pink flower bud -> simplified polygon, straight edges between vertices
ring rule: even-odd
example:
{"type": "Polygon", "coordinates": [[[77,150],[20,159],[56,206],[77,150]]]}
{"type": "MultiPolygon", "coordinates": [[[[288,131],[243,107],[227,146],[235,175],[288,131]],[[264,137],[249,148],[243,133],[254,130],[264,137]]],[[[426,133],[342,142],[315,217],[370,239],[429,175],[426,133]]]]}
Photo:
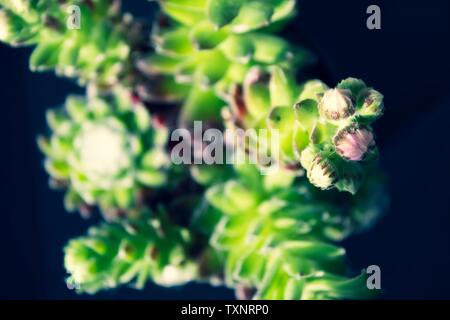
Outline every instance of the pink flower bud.
{"type": "Polygon", "coordinates": [[[374,135],[370,129],[366,127],[350,126],[345,128],[338,132],[334,138],[334,143],[336,150],[340,156],[347,160],[354,161],[361,161],[367,153],[371,148],[375,147],[374,135]]]}

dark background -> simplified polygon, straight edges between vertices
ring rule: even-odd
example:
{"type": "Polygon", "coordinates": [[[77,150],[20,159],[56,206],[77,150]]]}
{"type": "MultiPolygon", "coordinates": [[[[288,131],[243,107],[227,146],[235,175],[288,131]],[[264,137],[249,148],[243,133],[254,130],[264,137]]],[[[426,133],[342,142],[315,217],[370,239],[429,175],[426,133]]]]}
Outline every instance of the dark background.
{"type": "MultiPolygon", "coordinates": [[[[450,184],[449,180],[450,152],[449,132],[450,122],[450,0],[420,1],[345,1],[303,0],[300,6],[300,15],[284,32],[291,40],[304,44],[318,54],[328,84],[334,86],[338,80],[350,76],[360,77],[385,95],[386,114],[376,125],[378,144],[381,150],[382,165],[390,179],[391,208],[385,217],[369,232],[353,237],[345,243],[352,266],[357,270],[372,264],[381,266],[384,299],[450,299],[450,184]],[[380,5],[382,14],[382,29],[371,31],[366,28],[366,8],[371,4],[380,5]]],[[[58,79],[51,74],[34,74],[28,71],[29,49],[12,49],[0,44],[0,96],[1,114],[0,126],[5,144],[1,149],[1,170],[0,281],[0,298],[53,299],[77,299],[90,297],[77,295],[65,287],[62,248],[70,238],[83,234],[92,222],[82,220],[78,215],[65,213],[62,203],[62,193],[49,190],[47,183],[47,176],[42,167],[42,157],[35,144],[35,135],[46,132],[45,109],[61,104],[68,93],[83,91],[68,80],[58,79]]],[[[221,299],[233,298],[232,292],[225,289],[193,284],[181,288],[165,289],[149,284],[143,292],[124,288],[99,294],[94,298],[119,299],[221,299]]],[[[150,16],[155,6],[143,1],[127,1],[127,8],[139,15],[150,16]]]]}

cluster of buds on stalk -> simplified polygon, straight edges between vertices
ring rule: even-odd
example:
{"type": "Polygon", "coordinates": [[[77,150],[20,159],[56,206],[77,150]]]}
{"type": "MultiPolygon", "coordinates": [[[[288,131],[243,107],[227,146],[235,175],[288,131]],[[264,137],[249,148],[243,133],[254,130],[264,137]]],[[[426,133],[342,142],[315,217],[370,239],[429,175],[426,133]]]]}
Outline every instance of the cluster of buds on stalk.
{"type": "Polygon", "coordinates": [[[368,87],[359,79],[349,78],[340,82],[336,88],[326,90],[318,94],[316,99],[299,101],[298,105],[300,116],[297,120],[302,124],[301,109],[306,101],[317,106],[318,112],[316,122],[311,128],[310,144],[300,154],[303,166],[307,170],[310,181],[315,185],[323,189],[328,189],[333,187],[353,193],[357,191],[363,177],[363,171],[361,167],[377,157],[378,153],[375,142],[375,136],[370,124],[383,114],[383,96],[377,91],[368,87]]]}
{"type": "Polygon", "coordinates": [[[242,148],[247,150],[254,145],[270,145],[269,155],[274,158],[272,162],[288,170],[296,170],[300,176],[305,169],[306,175],[312,184],[324,190],[335,187],[342,191],[356,193],[363,179],[363,166],[377,157],[378,152],[375,143],[375,137],[370,124],[380,117],[383,111],[383,96],[377,91],[366,86],[363,81],[353,78],[349,78],[340,82],[336,88],[329,88],[323,83],[317,80],[309,81],[299,86],[290,75],[280,68],[274,67],[269,68],[253,67],[248,73],[242,86],[237,85],[229,94],[228,99],[232,116],[227,115],[228,128],[252,128],[268,130],[271,134],[265,136],[261,134],[257,136],[258,143],[243,144],[242,148]],[[279,138],[276,145],[268,141],[276,134],[279,138]]]}

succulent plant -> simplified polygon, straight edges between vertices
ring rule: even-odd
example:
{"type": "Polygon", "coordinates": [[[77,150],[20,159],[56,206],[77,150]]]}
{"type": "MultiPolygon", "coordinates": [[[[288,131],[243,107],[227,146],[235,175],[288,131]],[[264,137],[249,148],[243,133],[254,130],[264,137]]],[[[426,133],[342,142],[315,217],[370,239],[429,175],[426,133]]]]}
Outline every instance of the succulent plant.
{"type": "MultiPolygon", "coordinates": [[[[67,285],[79,292],[92,293],[130,283],[141,289],[148,280],[166,286],[206,280],[234,288],[238,298],[275,299],[355,299],[372,297],[375,293],[367,288],[365,271],[354,278],[346,263],[345,251],[338,243],[353,234],[369,228],[385,210],[387,204],[382,175],[377,166],[377,150],[372,123],[383,114],[383,95],[356,78],[344,79],[333,89],[316,79],[297,84],[297,71],[312,60],[312,54],[275,34],[296,12],[296,0],[159,0],[163,13],[154,25],[151,38],[155,52],[149,54],[146,29],[129,15],[121,13],[119,0],[76,0],[72,1],[32,0],[0,0],[0,40],[14,46],[36,46],[30,60],[31,70],[55,69],[57,74],[77,79],[88,86],[86,96],[68,96],[64,107],[46,113],[51,135],[38,138],[52,186],[66,190],[65,205],[68,211],[79,209],[83,214],[98,205],[107,221],[91,229],[86,236],[71,240],[65,248],[65,266],[68,273],[67,285]],[[204,120],[204,129],[226,130],[224,140],[235,149],[237,157],[232,165],[201,163],[188,166],[171,161],[167,152],[176,148],[167,140],[175,118],[183,129],[191,129],[196,120],[204,120]],[[249,155],[254,163],[240,163],[249,155]],[[80,21],[71,21],[78,12],[80,21]]],[[[194,135],[194,161],[206,145],[194,135]]]]}
{"type": "Polygon", "coordinates": [[[76,76],[81,84],[92,81],[102,85],[110,85],[117,82],[119,75],[124,71],[130,51],[122,25],[114,22],[121,19],[118,2],[114,0],[98,0],[86,1],[82,0],[68,1],[34,0],[0,0],[0,40],[15,46],[36,46],[30,58],[30,69],[39,71],[55,69],[57,74],[72,78],[76,76]],[[73,29],[69,25],[72,19],[76,19],[78,14],[78,25],[73,23],[73,29]]]}
{"type": "Polygon", "coordinates": [[[47,112],[47,119],[52,132],[50,138],[40,137],[37,142],[46,156],[45,166],[54,182],[53,185],[62,185],[68,189],[65,199],[66,209],[73,210],[85,204],[92,206],[98,204],[108,216],[113,217],[117,211],[136,208],[140,191],[146,188],[157,188],[163,186],[167,179],[168,157],[164,148],[167,141],[167,128],[154,126],[150,115],[143,105],[133,99],[129,91],[118,87],[111,93],[100,96],[91,96],[87,98],[72,96],[67,99],[64,108],[47,112]]]}
{"type": "Polygon", "coordinates": [[[185,98],[182,119],[185,123],[194,119],[206,119],[220,115],[219,111],[223,104],[222,97],[234,83],[241,84],[248,69],[254,65],[278,65],[283,68],[292,70],[311,61],[311,55],[303,49],[291,45],[283,39],[272,34],[283,23],[295,14],[295,0],[257,1],[199,0],[189,1],[167,0],[159,2],[165,15],[155,24],[152,37],[156,52],[150,56],[139,60],[138,67],[148,74],[161,74],[180,84],[185,84],[188,90],[182,92],[180,98],[185,98]]]}
{"type": "Polygon", "coordinates": [[[282,172],[278,175],[262,176],[256,168],[251,166],[239,167],[240,177],[220,185],[216,185],[208,190],[207,197],[211,204],[223,213],[223,217],[217,225],[211,239],[211,245],[225,256],[225,274],[226,284],[231,287],[245,287],[255,294],[252,298],[263,299],[345,299],[369,297],[374,294],[368,290],[365,282],[366,276],[362,274],[355,278],[347,278],[348,270],[345,264],[345,250],[332,243],[343,239],[358,229],[358,225],[351,212],[347,212],[337,203],[317,197],[316,192],[307,181],[296,182],[295,177],[291,172],[282,172]]]}
{"type": "Polygon", "coordinates": [[[143,212],[138,219],[121,221],[109,224],[104,223],[97,227],[91,227],[87,235],[70,241],[65,248],[65,267],[70,275],[67,279],[68,286],[74,288],[79,292],[94,293],[102,289],[112,288],[133,282],[136,288],[142,288],[146,282],[150,279],[159,285],[166,286],[181,285],[196,278],[197,272],[196,266],[190,259],[188,254],[191,238],[188,230],[176,226],[167,220],[164,210],[160,208],[160,212],[153,213],[143,212]]]}
{"type": "Polygon", "coordinates": [[[311,183],[322,189],[329,189],[335,187],[340,190],[356,193],[363,179],[363,171],[362,166],[376,158],[378,154],[371,125],[383,112],[382,95],[373,89],[367,87],[363,81],[351,78],[341,81],[336,88],[330,89],[322,82],[315,80],[309,81],[300,86],[296,84],[291,75],[278,67],[263,68],[254,66],[248,73],[242,86],[236,85],[229,94],[230,111],[225,110],[224,115],[230,129],[251,129],[256,131],[251,143],[240,141],[241,146],[253,152],[266,155],[272,158],[269,164],[281,166],[286,169],[296,171],[300,176],[304,168],[311,183]]]}

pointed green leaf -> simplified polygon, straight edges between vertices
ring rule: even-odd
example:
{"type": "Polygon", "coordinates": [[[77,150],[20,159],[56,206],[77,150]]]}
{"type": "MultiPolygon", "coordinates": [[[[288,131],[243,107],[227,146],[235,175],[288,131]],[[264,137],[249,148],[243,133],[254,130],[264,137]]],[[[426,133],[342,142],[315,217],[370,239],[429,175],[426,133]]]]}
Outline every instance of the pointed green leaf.
{"type": "Polygon", "coordinates": [[[270,24],[271,17],[274,12],[273,4],[267,3],[263,1],[247,1],[241,8],[239,13],[237,17],[232,21],[231,27],[234,32],[241,33],[247,32],[251,30],[259,28],[264,27],[270,24]]]}
{"type": "Polygon", "coordinates": [[[202,21],[193,27],[190,32],[190,36],[191,40],[194,44],[198,50],[207,50],[212,49],[218,46],[227,36],[227,32],[223,30],[215,30],[215,27],[208,21],[202,21]]]}
{"type": "Polygon", "coordinates": [[[252,57],[254,50],[253,43],[250,38],[245,35],[230,35],[220,46],[220,48],[228,59],[242,63],[248,63],[252,57]]]}
{"type": "Polygon", "coordinates": [[[58,40],[54,42],[43,42],[38,45],[33,52],[30,58],[30,69],[34,71],[38,71],[45,70],[50,68],[54,68],[58,63],[58,58],[59,48],[61,44],[58,40]]]}
{"type": "Polygon", "coordinates": [[[261,119],[265,117],[271,106],[270,93],[269,87],[270,75],[266,72],[260,68],[254,67],[248,73],[244,82],[244,99],[248,112],[256,119],[261,119]]]}
{"type": "Polygon", "coordinates": [[[361,80],[356,78],[351,78],[351,77],[341,81],[337,86],[337,88],[350,90],[352,93],[353,97],[358,97],[359,93],[366,88],[366,84],[361,80]]]}
{"type": "Polygon", "coordinates": [[[297,89],[293,77],[282,69],[279,67],[275,66],[271,68],[270,92],[271,96],[271,106],[292,106],[293,102],[297,89]]]}
{"type": "Polygon", "coordinates": [[[225,26],[223,25],[229,24],[232,20],[236,18],[240,11],[242,6],[245,4],[246,0],[208,0],[207,6],[207,10],[208,16],[211,22],[219,28],[225,26]]]}

